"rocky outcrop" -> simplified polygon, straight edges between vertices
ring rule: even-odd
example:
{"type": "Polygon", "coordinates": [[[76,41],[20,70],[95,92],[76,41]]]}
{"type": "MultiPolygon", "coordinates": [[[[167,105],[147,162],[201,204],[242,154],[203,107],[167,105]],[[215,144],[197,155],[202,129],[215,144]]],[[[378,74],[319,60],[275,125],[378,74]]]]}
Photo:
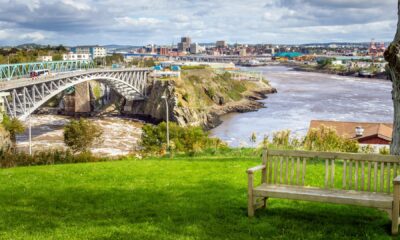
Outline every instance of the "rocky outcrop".
{"type": "Polygon", "coordinates": [[[128,102],[124,109],[124,114],[125,114],[148,118],[156,122],[165,121],[166,119],[166,104],[168,104],[169,112],[169,120],[176,122],[181,126],[186,126],[190,125],[203,126],[206,124],[206,114],[186,107],[180,107],[175,92],[175,88],[174,81],[155,81],[147,90],[149,94],[147,97],[146,101],[138,101],[128,102]],[[166,100],[161,97],[166,96],[166,100]]]}
{"type": "Polygon", "coordinates": [[[216,103],[213,107],[201,110],[183,106],[178,103],[178,99],[176,95],[175,81],[155,81],[149,88],[147,91],[149,94],[146,101],[136,101],[127,103],[124,109],[124,114],[148,118],[155,122],[166,121],[166,103],[162,96],[166,96],[167,102],[169,109],[169,120],[177,123],[181,126],[200,126],[206,129],[209,129],[217,126],[221,123],[220,116],[232,112],[244,112],[255,111],[264,107],[263,103],[256,101],[266,98],[267,94],[276,92],[276,89],[269,87],[260,88],[259,90],[255,91],[247,92],[242,100],[226,103],[220,98],[211,99],[216,103]]]}

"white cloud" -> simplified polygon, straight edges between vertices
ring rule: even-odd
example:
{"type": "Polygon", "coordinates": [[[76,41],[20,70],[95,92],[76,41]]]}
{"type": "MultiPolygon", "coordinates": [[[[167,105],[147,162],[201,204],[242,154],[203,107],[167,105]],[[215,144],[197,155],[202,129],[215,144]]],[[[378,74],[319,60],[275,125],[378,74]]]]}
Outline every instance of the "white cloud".
{"type": "Polygon", "coordinates": [[[70,0],[62,0],[62,1],[64,4],[69,6],[79,11],[86,11],[91,9],[91,7],[86,3],[82,1],[70,0]]]}
{"type": "Polygon", "coordinates": [[[181,23],[185,23],[190,21],[190,19],[187,15],[179,14],[177,15],[172,17],[171,20],[172,22],[181,23]]]}
{"type": "Polygon", "coordinates": [[[296,11],[285,8],[272,8],[265,12],[263,17],[264,19],[265,20],[275,22],[283,19],[288,17],[292,17],[296,15],[296,11]]]}
{"type": "Polygon", "coordinates": [[[142,17],[138,18],[124,17],[118,17],[114,19],[120,24],[123,25],[138,27],[149,27],[154,26],[160,23],[161,23],[161,21],[155,18],[150,18],[142,17]]]}
{"type": "Polygon", "coordinates": [[[39,32],[29,32],[31,33],[26,33],[19,36],[20,39],[23,40],[37,42],[44,40],[46,38],[45,35],[39,32]]]}

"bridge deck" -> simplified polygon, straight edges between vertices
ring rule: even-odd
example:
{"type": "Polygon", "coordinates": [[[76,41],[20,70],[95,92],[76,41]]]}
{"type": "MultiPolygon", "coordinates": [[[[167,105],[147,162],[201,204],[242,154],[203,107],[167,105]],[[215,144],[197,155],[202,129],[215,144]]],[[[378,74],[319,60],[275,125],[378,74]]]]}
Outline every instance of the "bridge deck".
{"type": "Polygon", "coordinates": [[[7,81],[0,81],[0,92],[7,91],[14,89],[32,85],[45,82],[50,82],[52,81],[69,77],[79,76],[83,74],[99,73],[114,72],[122,72],[132,70],[139,71],[143,70],[148,72],[149,68],[124,68],[120,69],[102,68],[98,68],[96,69],[78,70],[71,72],[65,72],[53,73],[49,75],[45,76],[41,76],[33,78],[29,77],[14,79],[7,81]]]}

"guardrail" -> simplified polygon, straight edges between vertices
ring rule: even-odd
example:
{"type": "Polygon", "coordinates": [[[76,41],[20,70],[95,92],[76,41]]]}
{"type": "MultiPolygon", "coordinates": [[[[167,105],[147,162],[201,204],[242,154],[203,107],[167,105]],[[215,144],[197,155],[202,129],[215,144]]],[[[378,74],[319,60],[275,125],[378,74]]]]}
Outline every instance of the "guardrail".
{"type": "Polygon", "coordinates": [[[6,64],[0,65],[0,81],[8,81],[19,78],[24,77],[28,77],[32,71],[39,70],[48,70],[51,72],[64,72],[82,69],[91,69],[95,68],[94,62],[90,60],[77,60],[73,61],[59,61],[37,62],[24,63],[10,64],[6,64]]]}

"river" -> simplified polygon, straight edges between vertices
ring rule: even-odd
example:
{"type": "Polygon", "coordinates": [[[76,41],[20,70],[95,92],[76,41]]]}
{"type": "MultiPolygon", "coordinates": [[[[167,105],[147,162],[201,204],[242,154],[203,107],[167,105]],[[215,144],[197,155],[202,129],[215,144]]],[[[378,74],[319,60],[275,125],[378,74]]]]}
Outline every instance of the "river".
{"type": "MultiPolygon", "coordinates": [[[[91,118],[89,119],[101,128],[103,132],[101,142],[90,149],[92,153],[101,156],[115,157],[130,154],[136,150],[142,131],[143,123],[137,120],[121,117],[101,117],[91,118]]],[[[31,119],[32,131],[32,151],[38,151],[52,149],[66,149],[63,139],[63,126],[72,119],[70,117],[58,115],[32,115],[31,119]]],[[[17,136],[17,145],[18,149],[27,152],[29,148],[28,127],[25,132],[25,133],[17,136]]],[[[28,121],[24,123],[28,125],[28,121]]]]}
{"type": "Polygon", "coordinates": [[[282,66],[269,66],[265,67],[254,68],[250,70],[262,71],[264,75],[277,90],[277,94],[270,95],[263,101],[266,107],[255,112],[240,114],[234,113],[222,117],[223,123],[211,131],[211,135],[222,139],[232,146],[245,146],[249,144],[249,138],[254,131],[257,135],[259,141],[266,135],[272,136],[272,132],[288,129],[293,133],[299,136],[304,136],[311,120],[330,120],[372,122],[393,122],[393,109],[391,97],[391,82],[386,80],[358,78],[316,73],[293,71],[289,68],[282,66]]]}
{"type": "MultiPolygon", "coordinates": [[[[223,123],[211,131],[212,135],[220,138],[232,146],[245,146],[249,144],[250,135],[255,131],[260,141],[266,133],[271,136],[274,131],[289,129],[300,136],[304,135],[308,129],[309,123],[312,119],[331,120],[381,122],[391,122],[393,113],[391,97],[391,82],[383,80],[346,77],[324,74],[293,71],[289,68],[281,66],[271,66],[259,68],[249,68],[249,70],[262,71],[265,76],[279,92],[271,95],[263,101],[267,107],[255,112],[231,114],[222,117],[223,123]]],[[[103,118],[91,118],[104,130],[103,143],[91,149],[95,154],[107,156],[116,156],[129,154],[136,149],[141,133],[141,127],[143,123],[131,119],[115,117],[105,117],[103,118]]],[[[33,151],[52,148],[65,149],[63,141],[63,127],[70,119],[69,117],[53,115],[32,115],[33,151]]],[[[18,147],[22,150],[28,151],[28,131],[18,137],[18,147]]]]}

